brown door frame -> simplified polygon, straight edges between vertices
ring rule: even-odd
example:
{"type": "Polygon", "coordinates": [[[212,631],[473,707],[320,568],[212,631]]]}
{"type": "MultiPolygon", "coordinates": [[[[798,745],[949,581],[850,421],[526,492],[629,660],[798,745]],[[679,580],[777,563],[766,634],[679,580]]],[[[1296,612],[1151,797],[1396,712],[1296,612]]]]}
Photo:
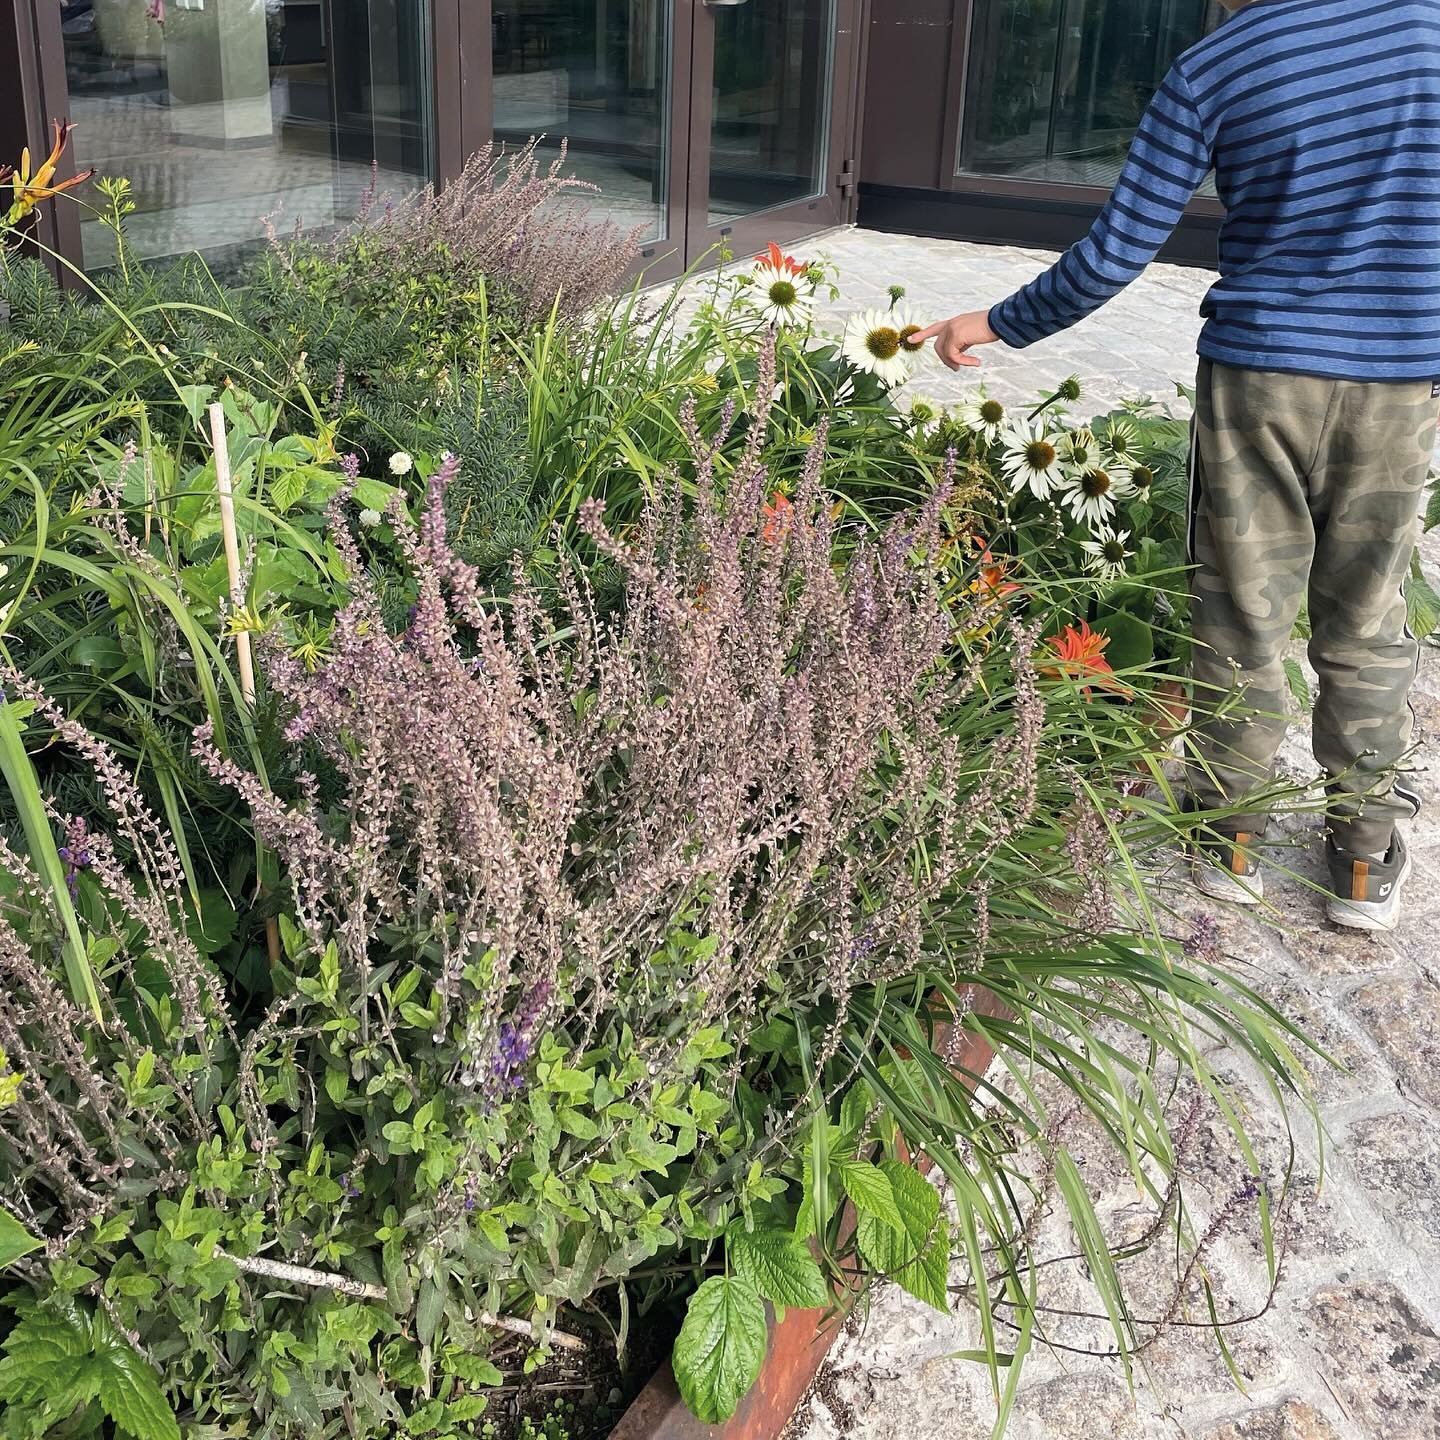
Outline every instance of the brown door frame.
{"type": "MultiPolygon", "coordinates": [[[[69,105],[59,5],[48,0],[12,0],[9,19],[0,14],[0,77],[14,77],[17,82],[0,94],[0,161],[15,164],[22,148],[29,147],[32,158],[45,156],[52,143],[51,120],[67,118],[69,105]]],[[[41,253],[64,284],[74,276],[53,256],[58,255],[76,267],[83,265],[79,212],[72,203],[49,203],[37,208],[29,230],[41,253]]],[[[73,151],[67,151],[56,171],[62,180],[75,174],[73,151]]]]}
{"type": "Polygon", "coordinates": [[[831,43],[833,50],[829,88],[829,117],[823,190],[817,195],[715,225],[709,223],[710,137],[713,118],[714,23],[703,0],[680,0],[695,13],[691,74],[692,79],[691,136],[704,138],[691,146],[687,181],[686,250],[692,266],[723,242],[737,256],[762,247],[771,240],[785,247],[814,233],[853,221],[856,199],[862,53],[865,0],[833,0],[831,43]]]}

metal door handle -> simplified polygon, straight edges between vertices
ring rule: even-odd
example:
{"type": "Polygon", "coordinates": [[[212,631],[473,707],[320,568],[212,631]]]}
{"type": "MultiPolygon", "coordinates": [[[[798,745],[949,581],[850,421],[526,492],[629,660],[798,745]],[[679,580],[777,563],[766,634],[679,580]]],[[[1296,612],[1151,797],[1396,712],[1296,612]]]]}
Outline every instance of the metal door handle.
{"type": "Polygon", "coordinates": [[[748,0],[702,0],[702,3],[708,8],[725,8],[736,7],[748,3],[748,0]]]}

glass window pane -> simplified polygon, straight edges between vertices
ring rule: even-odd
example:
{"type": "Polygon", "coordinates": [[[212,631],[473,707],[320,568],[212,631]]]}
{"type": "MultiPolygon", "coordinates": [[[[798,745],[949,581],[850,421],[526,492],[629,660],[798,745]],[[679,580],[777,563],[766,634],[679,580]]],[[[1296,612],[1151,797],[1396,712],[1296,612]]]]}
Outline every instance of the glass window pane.
{"type": "Polygon", "coordinates": [[[497,140],[520,145],[537,135],[547,137],[541,148],[553,156],[563,138],[569,141],[567,170],[600,187],[595,207],[628,228],[640,225],[647,240],[665,238],[668,174],[670,46],[668,0],[494,0],[492,14],[494,82],[494,129],[497,140]]]}
{"type": "MultiPolygon", "coordinates": [[[[266,216],[278,227],[330,228],[351,218],[376,166],[380,185],[402,194],[433,174],[429,0],[167,0],[160,24],[138,0],[62,0],[62,24],[77,163],[131,178],[137,209],[126,229],[135,252],[147,257],[199,250],[220,264],[264,241],[266,216]]],[[[83,225],[85,262],[96,267],[113,259],[113,239],[104,227],[90,220],[83,225]]]]}
{"type": "Polygon", "coordinates": [[[826,188],[833,60],[834,0],[745,0],[711,7],[715,30],[714,89],[708,222],[712,224],[822,194],[826,188]]]}
{"type": "Polygon", "coordinates": [[[1144,109],[1178,55],[1221,22],[1224,12],[1214,0],[977,0],[968,63],[969,77],[958,164],[958,173],[1112,187],[1144,109]]]}

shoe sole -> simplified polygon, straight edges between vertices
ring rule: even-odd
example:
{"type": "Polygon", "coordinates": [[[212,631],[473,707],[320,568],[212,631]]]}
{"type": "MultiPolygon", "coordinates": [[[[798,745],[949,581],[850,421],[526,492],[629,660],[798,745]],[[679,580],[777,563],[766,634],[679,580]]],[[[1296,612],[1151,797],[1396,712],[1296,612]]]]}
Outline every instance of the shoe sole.
{"type": "Polygon", "coordinates": [[[1241,877],[1203,862],[1197,862],[1192,869],[1195,886],[1211,899],[1253,909],[1263,904],[1264,896],[1263,877],[1257,872],[1241,877]]]}
{"type": "Polygon", "coordinates": [[[1393,893],[1385,902],[1355,902],[1334,898],[1326,904],[1326,915],[1331,922],[1339,927],[1374,933],[1390,933],[1397,929],[1401,920],[1400,901],[1403,890],[1411,875],[1413,864],[1413,858],[1407,853],[1405,862],[1396,881],[1393,893]]]}

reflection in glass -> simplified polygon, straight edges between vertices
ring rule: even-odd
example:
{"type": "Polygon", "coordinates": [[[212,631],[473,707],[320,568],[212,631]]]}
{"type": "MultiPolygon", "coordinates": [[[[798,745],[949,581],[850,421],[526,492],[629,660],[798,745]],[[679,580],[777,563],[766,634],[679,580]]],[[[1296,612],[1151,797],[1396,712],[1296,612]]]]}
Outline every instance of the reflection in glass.
{"type": "Polygon", "coordinates": [[[639,226],[647,239],[664,238],[668,180],[669,0],[493,0],[494,129],[497,140],[513,144],[544,135],[542,150],[554,155],[561,140],[569,139],[568,170],[601,188],[595,207],[628,228],[639,226]]]}
{"type": "Polygon", "coordinates": [[[715,46],[709,220],[712,224],[824,193],[833,62],[834,0],[745,0],[739,4],[714,8],[715,46]]]}
{"type": "MultiPolygon", "coordinates": [[[[168,0],[159,24],[138,0],[60,0],[71,117],[77,122],[76,163],[130,178],[138,208],[126,227],[130,243],[141,257],[198,250],[221,264],[263,241],[267,216],[279,227],[329,228],[352,217],[376,165],[381,187],[405,193],[432,175],[428,0],[168,0]]],[[[85,262],[94,267],[113,259],[113,237],[92,220],[83,225],[85,262]]]]}
{"type": "Polygon", "coordinates": [[[1112,187],[1142,113],[1177,56],[1220,23],[1224,13],[1214,0],[977,0],[970,49],[967,94],[958,164],[959,173],[1112,187]]]}

